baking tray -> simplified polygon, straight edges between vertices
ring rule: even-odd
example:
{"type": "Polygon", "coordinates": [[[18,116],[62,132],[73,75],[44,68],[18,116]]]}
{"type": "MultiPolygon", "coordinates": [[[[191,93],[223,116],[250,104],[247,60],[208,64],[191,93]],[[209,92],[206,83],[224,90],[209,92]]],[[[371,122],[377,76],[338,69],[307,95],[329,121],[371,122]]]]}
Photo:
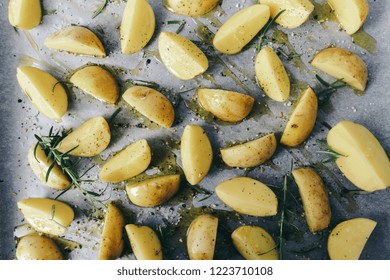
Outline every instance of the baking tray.
{"type": "MultiPolygon", "coordinates": [[[[330,126],[347,119],[363,124],[377,137],[387,152],[390,152],[390,143],[388,82],[390,78],[389,10],[390,2],[369,0],[370,12],[361,35],[365,39],[369,33],[376,39],[363,40],[367,44],[363,47],[356,45],[334,20],[323,21],[328,13],[323,6],[324,1],[317,0],[316,9],[309,21],[300,28],[289,30],[278,27],[274,39],[282,44],[270,43],[290,53],[293,48],[301,56],[290,61],[282,58],[291,77],[293,89],[290,99],[284,103],[273,102],[265,96],[255,82],[253,64],[256,53],[253,47],[247,47],[239,54],[231,56],[217,54],[210,44],[210,39],[222,22],[242,8],[253,4],[258,1],[225,1],[209,15],[193,19],[171,13],[164,8],[161,1],[150,1],[156,15],[156,31],[151,41],[143,51],[132,55],[121,55],[119,44],[119,27],[125,1],[111,1],[100,15],[92,20],[92,14],[104,1],[91,0],[43,1],[45,13],[42,24],[29,32],[15,31],[8,23],[7,9],[8,1],[1,0],[1,69],[0,83],[2,101],[0,105],[2,126],[0,147],[0,259],[15,259],[16,237],[28,231],[21,213],[17,208],[17,201],[30,197],[55,197],[57,193],[42,185],[33,174],[27,162],[27,151],[34,143],[34,134],[46,134],[52,125],[55,129],[76,127],[88,118],[98,115],[108,117],[115,111],[116,107],[103,104],[71,88],[69,92],[71,100],[68,113],[60,124],[50,121],[36,110],[22,93],[15,78],[16,67],[21,64],[33,64],[49,71],[63,82],[73,70],[88,63],[103,64],[115,72],[118,80],[135,79],[155,82],[165,89],[172,101],[177,103],[175,125],[170,129],[159,129],[131,111],[121,102],[116,106],[124,108],[116,119],[112,135],[113,141],[101,157],[83,161],[82,167],[96,166],[89,174],[90,178],[96,178],[100,164],[112,154],[135,140],[147,138],[155,155],[151,167],[147,172],[147,176],[158,173],[158,167],[166,167],[167,163],[180,165],[180,155],[177,148],[184,126],[190,123],[201,125],[210,136],[215,156],[209,175],[198,185],[211,195],[200,193],[183,183],[176,197],[161,206],[153,208],[142,208],[132,205],[126,197],[123,184],[98,184],[84,186],[99,191],[107,189],[102,199],[118,201],[125,215],[126,222],[148,225],[155,229],[162,240],[165,259],[187,259],[185,240],[186,229],[193,218],[200,213],[212,213],[220,218],[215,259],[242,259],[230,241],[230,233],[239,225],[258,225],[266,229],[279,243],[280,210],[277,216],[270,218],[251,217],[233,212],[214,195],[215,185],[232,177],[247,175],[274,187],[276,194],[280,195],[284,175],[290,170],[292,159],[295,167],[312,165],[319,173],[329,189],[332,212],[332,220],[328,229],[316,234],[309,233],[303,215],[303,208],[294,199],[299,197],[295,186],[290,183],[286,205],[291,211],[285,222],[282,245],[284,259],[328,259],[326,244],[330,229],[343,220],[356,217],[366,217],[376,220],[378,224],[364,249],[361,259],[390,259],[389,231],[390,192],[386,190],[369,194],[362,194],[345,179],[334,164],[322,164],[325,158],[316,152],[321,149],[316,143],[316,139],[325,139],[330,126]],[[226,168],[218,155],[219,148],[236,142],[240,142],[273,132],[279,137],[301,89],[308,85],[318,90],[319,85],[315,78],[315,70],[308,64],[315,52],[331,45],[346,48],[360,55],[368,65],[369,81],[365,94],[357,94],[349,88],[341,89],[319,108],[318,118],[313,133],[305,144],[295,149],[286,149],[280,145],[270,161],[258,168],[250,170],[226,168]],[[186,25],[181,34],[194,41],[208,55],[210,67],[206,74],[191,81],[182,81],[169,74],[158,59],[157,36],[162,31],[176,31],[177,25],[167,25],[169,20],[186,20],[186,25]],[[257,103],[248,118],[239,124],[229,125],[215,120],[198,112],[192,99],[195,87],[221,88],[246,93],[254,97],[257,103]],[[52,51],[42,45],[47,35],[71,24],[84,25],[96,32],[103,41],[109,55],[106,59],[96,59],[52,51]]],[[[64,235],[62,245],[68,247],[66,257],[70,259],[96,259],[100,240],[102,221],[89,216],[89,206],[77,190],[72,190],[60,198],[75,207],[76,219],[64,235]]],[[[127,240],[122,259],[134,259],[127,240]]],[[[331,77],[321,74],[330,81],[331,77]]]]}

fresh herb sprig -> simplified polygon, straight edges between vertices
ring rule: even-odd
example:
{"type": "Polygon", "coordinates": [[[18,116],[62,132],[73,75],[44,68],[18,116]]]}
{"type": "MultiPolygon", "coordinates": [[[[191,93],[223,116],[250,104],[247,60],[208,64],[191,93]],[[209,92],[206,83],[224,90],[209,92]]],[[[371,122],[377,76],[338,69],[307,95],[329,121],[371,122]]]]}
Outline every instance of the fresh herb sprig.
{"type": "Polygon", "coordinates": [[[186,24],[186,21],[182,20],[181,21],[177,20],[171,20],[166,22],[168,23],[166,24],[170,25],[174,24],[179,25],[179,26],[176,31],[175,33],[178,34],[183,30],[186,24]]]}
{"type": "Polygon", "coordinates": [[[279,11],[273,19],[265,25],[265,26],[260,32],[259,37],[258,35],[259,41],[255,46],[257,52],[259,52],[262,48],[264,46],[270,42],[270,39],[269,39],[265,37],[270,28],[275,24],[275,21],[286,11],[285,9],[280,11],[279,11]]]}
{"type": "Polygon", "coordinates": [[[99,15],[105,10],[109,2],[109,0],[105,0],[94,13],[92,16],[92,19],[96,18],[99,15]]]}
{"type": "Polygon", "coordinates": [[[317,153],[325,154],[329,156],[329,159],[323,162],[324,163],[333,162],[339,158],[346,157],[346,156],[339,153],[334,150],[327,145],[327,144],[320,140],[317,140],[317,143],[323,148],[327,150],[325,151],[317,151],[317,153]]]}
{"type": "Polygon", "coordinates": [[[318,75],[316,75],[316,79],[318,80],[320,84],[326,87],[317,93],[319,95],[328,95],[337,91],[338,89],[346,87],[347,85],[343,80],[342,78],[335,81],[336,82],[330,83],[326,82],[325,80],[318,75]]]}

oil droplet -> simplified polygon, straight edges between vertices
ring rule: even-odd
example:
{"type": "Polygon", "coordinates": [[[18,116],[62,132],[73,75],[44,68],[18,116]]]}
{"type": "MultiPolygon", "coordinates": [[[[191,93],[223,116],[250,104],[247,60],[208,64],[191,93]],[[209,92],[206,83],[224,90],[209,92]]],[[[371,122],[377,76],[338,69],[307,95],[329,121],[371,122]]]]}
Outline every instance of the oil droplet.
{"type": "Polygon", "coordinates": [[[363,48],[372,54],[377,54],[378,50],[377,47],[377,43],[376,39],[369,34],[365,32],[363,28],[362,27],[359,31],[352,35],[352,39],[353,43],[363,48]]]}
{"type": "Polygon", "coordinates": [[[332,9],[328,3],[320,4],[313,1],[314,9],[313,14],[314,20],[318,21],[322,26],[325,30],[327,27],[324,23],[327,21],[332,21],[337,22],[337,19],[335,15],[332,10],[332,9]]]}

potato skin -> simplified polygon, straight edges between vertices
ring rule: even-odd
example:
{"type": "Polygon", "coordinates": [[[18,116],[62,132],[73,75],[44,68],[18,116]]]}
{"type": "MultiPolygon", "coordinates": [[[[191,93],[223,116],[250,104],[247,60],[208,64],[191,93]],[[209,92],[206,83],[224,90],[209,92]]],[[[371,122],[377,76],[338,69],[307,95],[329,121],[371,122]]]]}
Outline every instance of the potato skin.
{"type": "Polygon", "coordinates": [[[48,237],[37,233],[34,233],[29,235],[22,237],[18,242],[16,250],[16,258],[19,260],[62,260],[64,259],[63,255],[58,247],[54,241],[48,237]]]}
{"type": "Polygon", "coordinates": [[[177,14],[179,14],[189,16],[199,16],[207,14],[209,12],[214,9],[221,0],[194,0],[190,1],[184,0],[167,0],[165,1],[166,7],[167,9],[177,14]]]}
{"type": "Polygon", "coordinates": [[[32,29],[40,24],[42,16],[41,0],[10,0],[8,6],[8,16],[10,24],[15,27],[24,29],[28,30],[32,29]]]}
{"type": "Polygon", "coordinates": [[[163,258],[162,249],[160,241],[156,233],[150,227],[144,226],[138,226],[134,224],[129,224],[125,226],[125,227],[133,252],[137,260],[162,260],[163,258]]]}

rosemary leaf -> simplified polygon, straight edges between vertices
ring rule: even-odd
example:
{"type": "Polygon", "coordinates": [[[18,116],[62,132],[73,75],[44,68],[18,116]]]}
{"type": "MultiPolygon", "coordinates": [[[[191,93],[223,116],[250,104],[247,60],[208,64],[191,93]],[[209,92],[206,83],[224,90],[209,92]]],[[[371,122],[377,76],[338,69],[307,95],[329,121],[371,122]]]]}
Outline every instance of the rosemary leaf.
{"type": "Polygon", "coordinates": [[[56,162],[54,160],[49,167],[46,173],[45,180],[45,182],[48,182],[49,176],[52,170],[55,166],[56,162]]]}
{"type": "Polygon", "coordinates": [[[108,122],[110,126],[111,126],[114,120],[121,111],[123,109],[119,107],[119,108],[115,110],[113,114],[109,117],[108,122]]]}
{"type": "Polygon", "coordinates": [[[275,21],[286,11],[285,9],[280,11],[279,11],[277,15],[270,21],[266,24],[264,28],[260,31],[259,37],[260,41],[256,46],[256,51],[260,51],[263,46],[267,44],[270,40],[264,37],[269,30],[275,23],[275,21]]]}
{"type": "Polygon", "coordinates": [[[105,0],[103,4],[95,11],[92,17],[92,19],[96,18],[99,15],[104,11],[107,6],[109,2],[109,0],[105,0]]]}

